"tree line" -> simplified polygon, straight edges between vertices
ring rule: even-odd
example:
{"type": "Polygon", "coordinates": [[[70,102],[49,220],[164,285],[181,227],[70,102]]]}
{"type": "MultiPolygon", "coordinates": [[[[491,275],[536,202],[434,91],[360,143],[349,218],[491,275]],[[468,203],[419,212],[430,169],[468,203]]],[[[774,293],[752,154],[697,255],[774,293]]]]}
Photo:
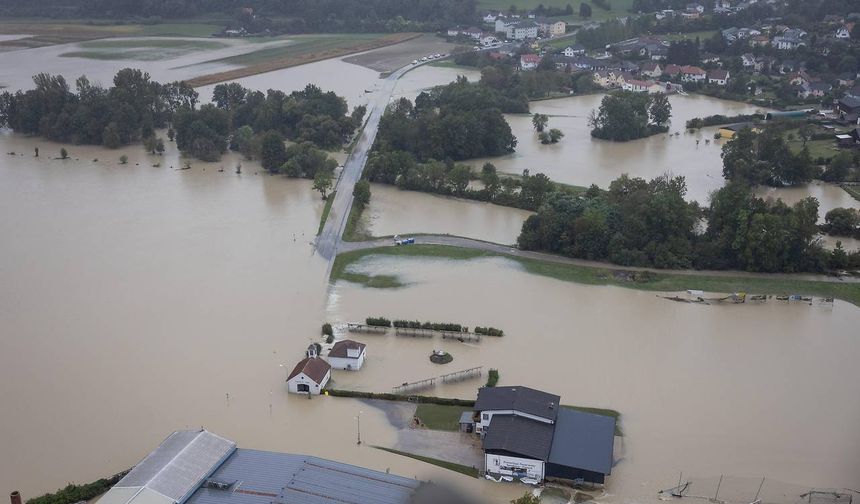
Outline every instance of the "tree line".
{"type": "Polygon", "coordinates": [[[797,154],[792,152],[780,128],[770,126],[759,132],[749,128],[743,128],[734,135],[733,139],[725,144],[722,152],[724,177],[730,181],[738,181],[751,185],[759,185],[763,184],[775,186],[794,185],[810,181],[817,173],[817,168],[814,164],[808,149],[805,144],[797,154]]]}
{"type": "Polygon", "coordinates": [[[113,79],[113,86],[106,88],[90,82],[84,75],[76,80],[74,92],[63,76],[40,73],[33,77],[35,88],[27,91],[5,92],[0,95],[0,125],[24,134],[39,135],[54,141],[99,145],[115,148],[141,139],[154,138],[154,128],[164,127],[179,110],[194,109],[198,100],[198,93],[183,82],[161,84],[151,80],[149,74],[136,69],[125,68],[119,71],[113,79]]]}

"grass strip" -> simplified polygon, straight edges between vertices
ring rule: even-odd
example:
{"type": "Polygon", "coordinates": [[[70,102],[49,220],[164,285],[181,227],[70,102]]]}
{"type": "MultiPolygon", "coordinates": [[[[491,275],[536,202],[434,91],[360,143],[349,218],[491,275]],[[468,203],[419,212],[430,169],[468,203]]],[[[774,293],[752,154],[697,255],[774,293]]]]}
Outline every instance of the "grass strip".
{"type": "Polygon", "coordinates": [[[471,411],[471,408],[456,406],[422,403],[424,404],[418,404],[415,415],[419,417],[421,421],[428,429],[446,431],[459,431],[459,420],[462,413],[467,411],[471,411]]]}
{"type": "Polygon", "coordinates": [[[317,237],[320,234],[330,213],[332,205],[334,201],[336,195],[336,191],[333,191],[326,200],[317,233],[317,237]]]}
{"type": "Polygon", "coordinates": [[[844,190],[856,200],[860,201],[860,186],[850,185],[846,184],[842,184],[841,186],[843,190],[844,190]]]}
{"type": "Polygon", "coordinates": [[[837,298],[860,306],[860,284],[817,281],[778,276],[762,278],[701,275],[697,274],[649,273],[640,275],[641,279],[632,282],[627,275],[614,275],[626,271],[623,267],[595,267],[558,263],[491,252],[441,245],[411,245],[406,247],[384,247],[348,252],[338,255],[332,270],[332,280],[344,279],[348,281],[345,270],[348,265],[372,255],[436,257],[460,260],[465,260],[483,257],[504,257],[519,262],[527,272],[566,281],[590,285],[610,285],[648,291],[676,292],[691,289],[728,293],[737,292],[777,295],[802,294],[837,298]]]}
{"type": "Polygon", "coordinates": [[[463,465],[438,459],[413,454],[392,449],[379,446],[373,446],[373,448],[410,458],[434,465],[475,478],[479,477],[479,472],[476,468],[463,465]]]}

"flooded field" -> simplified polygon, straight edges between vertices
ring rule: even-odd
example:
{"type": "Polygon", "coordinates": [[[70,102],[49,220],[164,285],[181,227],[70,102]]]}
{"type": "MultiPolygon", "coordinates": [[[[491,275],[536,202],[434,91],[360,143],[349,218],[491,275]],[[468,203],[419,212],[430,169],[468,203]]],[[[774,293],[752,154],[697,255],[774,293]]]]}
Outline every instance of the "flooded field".
{"type": "Polygon", "coordinates": [[[506,115],[518,142],[516,153],[502,157],[475,160],[469,163],[478,168],[489,160],[502,172],[519,173],[528,168],[532,173],[543,172],[553,180],[574,185],[587,186],[593,183],[603,187],[622,174],[650,179],[665,173],[686,176],[689,197],[705,204],[709,193],[723,185],[721,151],[721,141],[713,141],[715,127],[704,128],[692,134],[685,131],[684,126],[688,119],[716,114],[732,115],[756,112],[756,107],[742,103],[716,99],[697,95],[686,96],[674,95],[669,98],[673,108],[670,133],[680,132],[678,136],[662,134],[634,141],[619,143],[591,138],[587,118],[591,111],[598,108],[603,95],[597,94],[533,102],[530,111],[549,115],[549,127],[561,129],[566,136],[557,145],[542,145],[537,138],[529,115],[506,115]]]}
{"type": "MultiPolygon", "coordinates": [[[[679,470],[688,475],[718,478],[720,474],[769,478],[797,484],[839,487],[857,485],[860,468],[860,384],[854,377],[853,364],[860,352],[860,308],[838,301],[831,307],[771,302],[761,305],[695,305],[669,302],[652,293],[613,287],[590,287],[527,274],[514,262],[500,258],[465,261],[371,256],[357,266],[361,271],[399,275],[408,287],[392,290],[367,289],[340,282],[333,293],[328,319],[359,321],[369,314],[500,327],[507,333],[503,338],[486,338],[478,345],[388,336],[356,336],[368,344],[368,362],[361,372],[336,374],[339,385],[372,390],[475,366],[498,367],[502,385],[526,384],[561,394],[564,403],[617,409],[623,413],[623,457],[609,480],[609,501],[636,502],[653,500],[658,490],[676,485],[679,470]],[[451,364],[436,367],[426,359],[431,351],[440,347],[455,356],[451,364]]],[[[472,397],[478,381],[433,389],[425,393],[472,397]]]]}
{"type": "Polygon", "coordinates": [[[512,208],[495,206],[490,204],[411,191],[403,191],[395,187],[381,184],[372,184],[372,200],[363,215],[369,233],[374,236],[388,236],[396,234],[416,233],[449,234],[474,238],[504,244],[514,244],[523,224],[530,212],[512,208]]]}
{"type": "Polygon", "coordinates": [[[447,67],[436,67],[432,65],[426,65],[418,68],[404,75],[397,83],[395,90],[395,98],[405,97],[412,100],[422,91],[426,90],[439,85],[444,85],[456,80],[458,76],[464,76],[471,81],[476,81],[480,79],[480,71],[474,69],[470,69],[447,67]]]}
{"type": "Polygon", "coordinates": [[[837,207],[854,208],[860,208],[860,203],[847,192],[837,185],[816,181],[801,186],[786,188],[759,187],[756,192],[760,197],[777,199],[781,199],[790,206],[808,196],[815,197],[819,202],[819,222],[823,223],[827,212],[837,207]]]}

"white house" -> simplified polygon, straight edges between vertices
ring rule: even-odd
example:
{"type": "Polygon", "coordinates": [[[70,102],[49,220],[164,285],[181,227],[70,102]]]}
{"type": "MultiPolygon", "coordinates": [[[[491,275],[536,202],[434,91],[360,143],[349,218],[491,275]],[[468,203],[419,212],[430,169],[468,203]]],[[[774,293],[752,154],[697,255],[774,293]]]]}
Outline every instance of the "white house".
{"type": "Polygon", "coordinates": [[[715,69],[708,72],[707,77],[708,82],[718,85],[723,86],[727,84],[729,77],[729,71],[724,69],[715,69]]]}
{"type": "Polygon", "coordinates": [[[585,47],[579,44],[577,44],[570,46],[566,47],[563,51],[564,56],[573,58],[575,56],[584,55],[586,51],[585,47]]]}
{"type": "Polygon", "coordinates": [[[328,362],[332,368],[344,370],[360,370],[366,358],[366,345],[362,343],[351,340],[342,340],[335,343],[329,352],[328,357],[328,362]]]}
{"type": "Polygon", "coordinates": [[[460,31],[460,35],[469,37],[476,41],[480,39],[483,33],[481,29],[473,26],[460,31]]]}
{"type": "Polygon", "coordinates": [[[288,389],[289,393],[319,395],[331,377],[331,366],[324,360],[318,357],[307,357],[299,362],[288,376],[287,381],[288,389]]]}
{"type": "Polygon", "coordinates": [[[508,39],[519,40],[524,40],[529,38],[533,39],[538,37],[538,25],[532,21],[522,21],[515,23],[506,26],[506,35],[508,39]]]}
{"type": "Polygon", "coordinates": [[[847,26],[843,26],[836,30],[835,35],[836,38],[845,40],[850,39],[850,30],[847,26]]]}
{"type": "Polygon", "coordinates": [[[541,57],[535,54],[523,54],[520,58],[520,68],[523,70],[532,70],[536,69],[539,65],[542,59],[541,57]]]}
{"type": "Polygon", "coordinates": [[[482,46],[487,47],[497,44],[500,42],[496,36],[492,34],[485,33],[480,37],[480,42],[482,46]]]}
{"type": "Polygon", "coordinates": [[[647,92],[652,84],[652,82],[634,79],[626,79],[622,85],[622,89],[626,91],[639,92],[647,92]]]}
{"type": "Polygon", "coordinates": [[[685,65],[681,67],[681,77],[683,81],[690,82],[703,82],[706,78],[707,73],[702,69],[696,66],[685,65]]]}

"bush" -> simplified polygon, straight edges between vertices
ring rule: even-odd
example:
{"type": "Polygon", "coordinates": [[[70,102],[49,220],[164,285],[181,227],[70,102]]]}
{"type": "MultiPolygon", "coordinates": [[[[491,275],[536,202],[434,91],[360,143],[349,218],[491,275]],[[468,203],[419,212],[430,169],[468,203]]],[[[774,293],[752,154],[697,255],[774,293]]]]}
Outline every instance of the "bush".
{"type": "Polygon", "coordinates": [[[325,322],[322,326],[322,327],[321,331],[322,335],[331,336],[333,336],[333,329],[331,325],[332,324],[325,322]]]}
{"type": "Polygon", "coordinates": [[[424,329],[438,331],[461,332],[468,332],[468,328],[459,324],[453,323],[424,322],[403,320],[393,320],[393,326],[399,328],[424,329]]]}
{"type": "Polygon", "coordinates": [[[389,319],[382,317],[366,317],[366,325],[370,326],[385,327],[391,327],[392,323],[389,319]]]}
{"type": "Polygon", "coordinates": [[[334,336],[332,335],[328,335],[325,340],[327,344],[330,344],[334,342],[334,336]]]}
{"type": "Polygon", "coordinates": [[[484,327],[476,326],[473,331],[477,334],[489,336],[503,336],[504,334],[503,330],[490,327],[484,327]]]}
{"type": "Polygon", "coordinates": [[[499,377],[499,373],[497,369],[493,369],[491,368],[488,373],[488,377],[485,387],[495,387],[498,381],[499,377]]]}
{"type": "Polygon", "coordinates": [[[71,504],[82,501],[87,501],[107,491],[121,479],[128,471],[126,471],[106,479],[101,479],[89,484],[78,485],[70,484],[54,493],[47,494],[27,500],[27,504],[71,504]]]}

